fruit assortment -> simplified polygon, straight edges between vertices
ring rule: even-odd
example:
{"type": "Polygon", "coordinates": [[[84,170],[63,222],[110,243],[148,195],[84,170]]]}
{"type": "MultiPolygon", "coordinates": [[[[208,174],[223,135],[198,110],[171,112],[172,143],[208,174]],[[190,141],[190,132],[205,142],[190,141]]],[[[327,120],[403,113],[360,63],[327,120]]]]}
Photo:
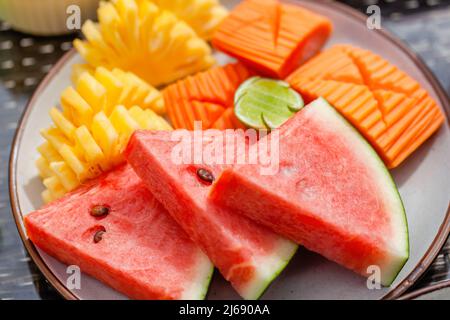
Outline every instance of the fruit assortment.
{"type": "MultiPolygon", "coordinates": [[[[36,163],[46,188],[42,198],[50,204],[26,216],[25,223],[30,238],[37,246],[66,263],[80,265],[84,271],[132,298],[149,299],[202,299],[206,293],[213,263],[243,298],[256,299],[278,275],[301,245],[367,277],[367,267],[374,264],[382,268],[382,285],[390,285],[409,257],[408,227],[402,201],[386,167],[395,168],[439,128],[444,118],[439,106],[416,81],[374,53],[343,44],[319,52],[332,33],[332,23],[326,18],[296,5],[274,0],[244,0],[229,13],[215,0],[115,0],[101,3],[98,12],[99,23],[88,21],[83,27],[84,40],[75,40],[75,47],[87,63],[74,66],[71,85],[61,95],[60,108],[51,109],[52,126],[41,131],[45,141],[38,149],[40,156],[36,163]],[[192,136],[196,121],[201,121],[201,129],[211,138],[223,137],[227,129],[251,128],[272,130],[271,134],[246,144],[245,151],[258,156],[259,147],[279,135],[280,167],[272,176],[261,175],[259,165],[193,163],[174,164],[171,157],[175,143],[170,126],[192,136]],[[239,60],[222,66],[215,65],[209,40],[216,49],[239,60]]],[[[243,130],[235,130],[232,136],[239,140],[243,130]]],[[[239,152],[227,141],[222,146],[239,152]]],[[[195,147],[192,154],[203,157],[195,147]]]]}

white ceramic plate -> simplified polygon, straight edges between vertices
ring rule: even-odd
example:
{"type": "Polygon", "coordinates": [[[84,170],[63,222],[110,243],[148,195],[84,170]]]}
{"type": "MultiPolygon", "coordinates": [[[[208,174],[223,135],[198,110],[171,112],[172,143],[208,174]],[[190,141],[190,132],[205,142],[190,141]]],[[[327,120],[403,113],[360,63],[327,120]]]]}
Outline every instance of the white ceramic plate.
{"type": "MultiPolygon", "coordinates": [[[[378,290],[367,290],[365,279],[302,248],[286,269],[263,296],[264,299],[365,299],[396,298],[412,285],[430,264],[446,239],[449,232],[450,218],[448,213],[450,189],[450,133],[448,122],[400,167],[392,172],[405,204],[409,224],[411,257],[391,287],[378,290]]],[[[12,206],[19,231],[31,256],[48,279],[66,298],[95,299],[122,299],[124,296],[88,276],[82,276],[81,290],[68,290],[65,285],[67,277],[65,266],[34,247],[26,236],[22,221],[22,216],[41,206],[40,194],[43,189],[33,162],[38,156],[36,148],[42,141],[38,130],[50,125],[49,109],[58,103],[60,92],[70,84],[71,65],[81,60],[77,54],[71,52],[60,61],[41,84],[30,101],[18,129],[13,148],[10,165],[10,189],[12,206]]],[[[334,34],[328,46],[337,43],[348,43],[369,49],[381,55],[405,71],[421,83],[448,113],[449,109],[449,101],[441,87],[423,64],[412,53],[384,31],[368,30],[363,16],[348,8],[338,4],[319,1],[299,1],[300,4],[330,18],[335,26],[334,34]]],[[[238,297],[227,283],[216,273],[208,295],[209,299],[233,299],[238,297]]],[[[231,7],[238,1],[222,1],[231,7]]]]}

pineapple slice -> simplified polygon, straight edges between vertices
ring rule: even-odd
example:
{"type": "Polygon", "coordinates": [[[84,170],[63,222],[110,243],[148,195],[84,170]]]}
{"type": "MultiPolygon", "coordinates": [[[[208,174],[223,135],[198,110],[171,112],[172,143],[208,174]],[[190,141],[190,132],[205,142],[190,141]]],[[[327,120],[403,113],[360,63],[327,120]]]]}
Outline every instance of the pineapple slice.
{"type": "Polygon", "coordinates": [[[84,63],[82,64],[74,64],[72,67],[71,82],[73,83],[77,83],[80,75],[86,71],[94,75],[95,69],[88,64],[84,63]]]}
{"type": "Polygon", "coordinates": [[[47,189],[43,192],[42,197],[44,201],[48,200],[52,201],[57,199],[63,196],[67,191],[56,176],[52,176],[47,178],[43,180],[43,183],[46,188],[47,189]]]}
{"type": "Polygon", "coordinates": [[[170,126],[157,112],[163,112],[164,107],[163,100],[159,92],[135,75],[118,69],[108,70],[102,67],[92,70],[87,70],[74,76],[77,81],[75,87],[69,87],[61,94],[61,109],[55,107],[50,110],[50,116],[54,125],[40,132],[45,141],[38,149],[40,156],[36,162],[36,166],[46,188],[42,195],[44,202],[54,201],[77,187],[86,180],[94,178],[103,173],[124,162],[121,153],[126,146],[131,135],[136,129],[171,130],[170,126]]]}
{"type": "MultiPolygon", "coordinates": [[[[107,113],[110,113],[115,104],[123,104],[127,106],[135,104],[140,106],[146,109],[150,108],[158,114],[161,115],[165,113],[164,100],[160,92],[143,80],[131,72],[126,72],[117,68],[112,69],[111,71],[103,67],[99,67],[95,69],[91,69],[87,64],[75,65],[72,71],[72,82],[78,84],[77,89],[82,89],[91,81],[92,86],[88,86],[87,90],[93,90],[98,82],[104,87],[99,90],[106,90],[108,94],[105,108],[107,113]]],[[[64,110],[64,102],[78,100],[75,104],[77,110],[81,108],[80,112],[88,112],[76,95],[81,93],[76,91],[70,86],[63,94],[62,102],[64,110]]],[[[94,91],[92,95],[98,95],[99,93],[94,91]]]]}
{"type": "Polygon", "coordinates": [[[50,177],[54,175],[51,168],[50,167],[49,162],[42,156],[38,158],[35,163],[37,168],[39,172],[40,177],[43,179],[50,177]]]}
{"type": "Polygon", "coordinates": [[[163,0],[150,0],[162,9],[171,11],[180,19],[184,21],[191,26],[192,29],[202,38],[206,40],[210,40],[214,31],[221,22],[228,14],[228,12],[226,8],[222,6],[218,0],[169,0],[171,1],[163,0]]]}
{"type": "Polygon", "coordinates": [[[51,171],[52,170],[59,181],[64,188],[64,190],[70,191],[74,189],[78,186],[78,183],[75,175],[65,162],[54,162],[50,164],[51,171]]]}
{"type": "MultiPolygon", "coordinates": [[[[176,17],[173,13],[159,8],[150,0],[117,0],[108,2],[101,2],[98,11],[99,24],[87,20],[81,29],[86,38],[85,42],[76,38],[74,45],[90,66],[103,66],[110,70],[116,67],[126,71],[131,71],[149,84],[156,86],[164,85],[193,73],[209,68],[214,62],[209,45],[201,38],[195,32],[188,24],[176,17]]],[[[189,10],[184,4],[185,12],[189,10]]],[[[164,1],[169,5],[169,1],[164,1]]]]}

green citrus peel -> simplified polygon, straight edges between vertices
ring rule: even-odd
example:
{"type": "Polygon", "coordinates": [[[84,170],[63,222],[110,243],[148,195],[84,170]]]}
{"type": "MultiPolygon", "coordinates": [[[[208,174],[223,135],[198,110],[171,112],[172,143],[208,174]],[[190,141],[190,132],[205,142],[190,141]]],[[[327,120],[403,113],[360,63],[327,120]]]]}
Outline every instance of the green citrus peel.
{"type": "Polygon", "coordinates": [[[284,123],[304,106],[304,102],[300,94],[294,90],[284,81],[258,77],[253,77],[244,82],[238,89],[235,94],[235,107],[234,111],[238,119],[246,125],[252,128],[259,129],[274,129],[279,127],[284,123]]]}

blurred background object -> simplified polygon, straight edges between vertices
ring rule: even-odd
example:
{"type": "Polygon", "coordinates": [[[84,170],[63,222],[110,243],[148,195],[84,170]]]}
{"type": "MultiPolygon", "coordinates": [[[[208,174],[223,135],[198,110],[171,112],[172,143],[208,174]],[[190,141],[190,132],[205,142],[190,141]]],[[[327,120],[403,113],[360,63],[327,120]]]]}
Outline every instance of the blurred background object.
{"type": "Polygon", "coordinates": [[[444,8],[450,5],[450,0],[343,0],[339,1],[351,6],[361,11],[366,12],[367,7],[371,5],[378,5],[382,10],[382,15],[391,19],[397,19],[403,16],[412,14],[417,13],[422,13],[427,10],[430,9],[434,10],[444,8]]]}
{"type": "Polygon", "coordinates": [[[67,34],[76,31],[73,26],[79,24],[89,18],[95,18],[99,0],[38,0],[0,0],[0,19],[7,23],[15,30],[34,35],[45,36],[50,36],[67,34]]]}
{"type": "MultiPolygon", "coordinates": [[[[60,57],[72,47],[72,41],[77,34],[54,37],[37,37],[14,31],[14,27],[21,30],[27,30],[13,22],[12,16],[5,16],[5,4],[20,6],[27,3],[69,3],[86,2],[89,6],[99,1],[91,0],[0,0],[0,14],[6,21],[0,22],[0,299],[60,299],[59,294],[49,285],[25,251],[17,231],[10,209],[8,190],[8,162],[10,147],[18,121],[29,98],[39,83],[60,57]]],[[[382,17],[381,26],[398,36],[420,56],[435,74],[450,95],[450,24],[450,0],[341,0],[364,13],[369,5],[380,5],[382,17]]],[[[422,278],[410,291],[441,283],[450,278],[450,242],[447,242],[431,267],[422,278]]],[[[49,33],[57,34],[57,28],[44,30],[33,26],[29,31],[35,34],[49,33]]],[[[62,15],[65,24],[67,15],[64,8],[62,15]]],[[[27,18],[32,21],[37,14],[27,18]]],[[[53,7],[52,14],[57,16],[53,7]]]]}

